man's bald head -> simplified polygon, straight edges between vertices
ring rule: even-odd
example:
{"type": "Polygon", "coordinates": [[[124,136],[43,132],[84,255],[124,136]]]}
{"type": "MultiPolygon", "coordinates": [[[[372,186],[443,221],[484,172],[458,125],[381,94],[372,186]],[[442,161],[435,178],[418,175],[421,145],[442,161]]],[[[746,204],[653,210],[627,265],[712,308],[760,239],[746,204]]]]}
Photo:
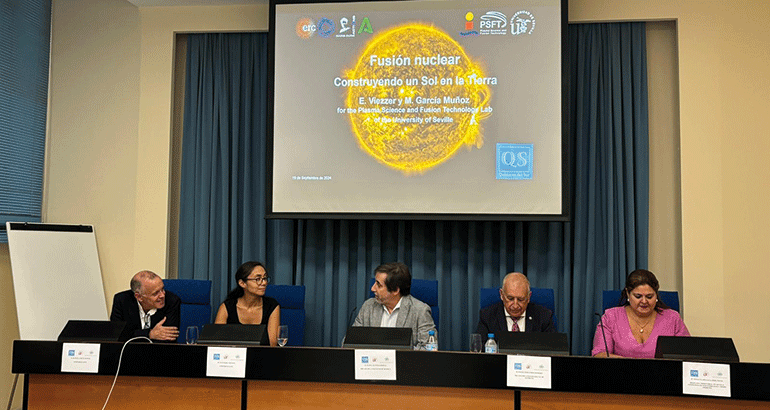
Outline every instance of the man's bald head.
{"type": "Polygon", "coordinates": [[[130,282],[130,286],[131,290],[135,293],[141,293],[143,283],[149,280],[151,281],[156,279],[154,278],[159,278],[159,276],[153,272],[148,270],[143,270],[136,273],[132,278],[130,282]]]}
{"type": "Polygon", "coordinates": [[[512,284],[520,282],[526,285],[527,292],[531,291],[530,290],[530,284],[528,278],[524,274],[517,272],[512,272],[507,274],[504,278],[502,282],[501,288],[504,288],[506,285],[506,283],[512,284]]]}

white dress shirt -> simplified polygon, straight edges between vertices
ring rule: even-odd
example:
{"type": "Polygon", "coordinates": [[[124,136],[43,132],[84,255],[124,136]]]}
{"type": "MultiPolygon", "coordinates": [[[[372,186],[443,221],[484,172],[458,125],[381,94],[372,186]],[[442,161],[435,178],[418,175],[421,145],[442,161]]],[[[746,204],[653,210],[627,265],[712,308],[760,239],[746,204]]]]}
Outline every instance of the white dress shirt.
{"type": "Polygon", "coordinates": [[[388,312],[387,306],[381,305],[384,311],[381,322],[380,327],[396,327],[396,323],[397,321],[402,299],[400,298],[398,302],[394,308],[392,312],[388,312]]]}
{"type": "Polygon", "coordinates": [[[144,311],[140,303],[137,301],[139,308],[140,322],[142,326],[142,329],[151,329],[151,316],[157,312],[157,309],[154,308],[147,312],[144,311]]]}

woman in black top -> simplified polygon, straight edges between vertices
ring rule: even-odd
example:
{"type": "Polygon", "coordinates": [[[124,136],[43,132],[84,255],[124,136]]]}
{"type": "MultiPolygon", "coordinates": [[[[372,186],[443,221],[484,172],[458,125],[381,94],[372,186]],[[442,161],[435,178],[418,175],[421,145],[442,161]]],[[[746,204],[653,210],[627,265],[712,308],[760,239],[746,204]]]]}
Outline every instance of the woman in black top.
{"type": "Polygon", "coordinates": [[[215,319],[216,324],[232,323],[237,324],[267,324],[268,335],[271,346],[276,346],[280,321],[280,307],[275,299],[265,296],[265,291],[270,279],[267,274],[264,265],[259,262],[245,262],[236,270],[235,279],[238,286],[229,292],[225,300],[220,306],[215,319]]]}

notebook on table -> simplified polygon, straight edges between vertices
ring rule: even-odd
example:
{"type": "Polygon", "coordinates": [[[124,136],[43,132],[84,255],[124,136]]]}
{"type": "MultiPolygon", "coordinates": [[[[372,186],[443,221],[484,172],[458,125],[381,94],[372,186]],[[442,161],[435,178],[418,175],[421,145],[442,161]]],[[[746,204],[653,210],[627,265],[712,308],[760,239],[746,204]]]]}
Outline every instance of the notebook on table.
{"type": "Polygon", "coordinates": [[[674,359],[686,361],[731,362],[739,362],[739,357],[732,339],[719,337],[665,336],[659,336],[657,342],[655,354],[655,358],[674,359]]]}
{"type": "Polygon", "coordinates": [[[131,332],[126,329],[126,322],[120,321],[96,320],[69,320],[60,333],[57,340],[64,342],[96,342],[119,341],[125,341],[130,338],[131,332]]]}
{"type": "Polygon", "coordinates": [[[266,325],[264,324],[255,325],[235,324],[208,324],[203,326],[198,339],[198,344],[209,345],[245,346],[258,345],[270,346],[266,325]]]}
{"type": "Polygon", "coordinates": [[[566,356],[570,355],[568,338],[566,333],[544,332],[503,332],[496,336],[499,353],[512,354],[550,356],[566,356]]]}
{"type": "Polygon", "coordinates": [[[411,350],[412,328],[370,327],[349,327],[343,343],[343,347],[348,348],[371,349],[386,349],[411,350]]]}

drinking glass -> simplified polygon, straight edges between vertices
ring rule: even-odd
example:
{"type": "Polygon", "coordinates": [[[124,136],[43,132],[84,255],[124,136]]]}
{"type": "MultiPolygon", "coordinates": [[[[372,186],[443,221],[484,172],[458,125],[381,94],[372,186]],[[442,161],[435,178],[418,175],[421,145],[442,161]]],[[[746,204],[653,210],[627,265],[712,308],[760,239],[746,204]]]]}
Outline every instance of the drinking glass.
{"type": "Polygon", "coordinates": [[[198,339],[199,334],[199,330],[197,326],[189,326],[186,330],[186,343],[189,344],[196,344],[198,339]]]}
{"type": "Polygon", "coordinates": [[[285,346],[288,341],[288,326],[286,325],[280,325],[279,328],[278,343],[281,347],[285,346]]]}
{"type": "Polygon", "coordinates": [[[470,335],[470,342],[469,344],[470,348],[470,352],[474,352],[478,353],[482,351],[482,345],[483,347],[481,334],[475,333],[474,333],[470,335]]]}

